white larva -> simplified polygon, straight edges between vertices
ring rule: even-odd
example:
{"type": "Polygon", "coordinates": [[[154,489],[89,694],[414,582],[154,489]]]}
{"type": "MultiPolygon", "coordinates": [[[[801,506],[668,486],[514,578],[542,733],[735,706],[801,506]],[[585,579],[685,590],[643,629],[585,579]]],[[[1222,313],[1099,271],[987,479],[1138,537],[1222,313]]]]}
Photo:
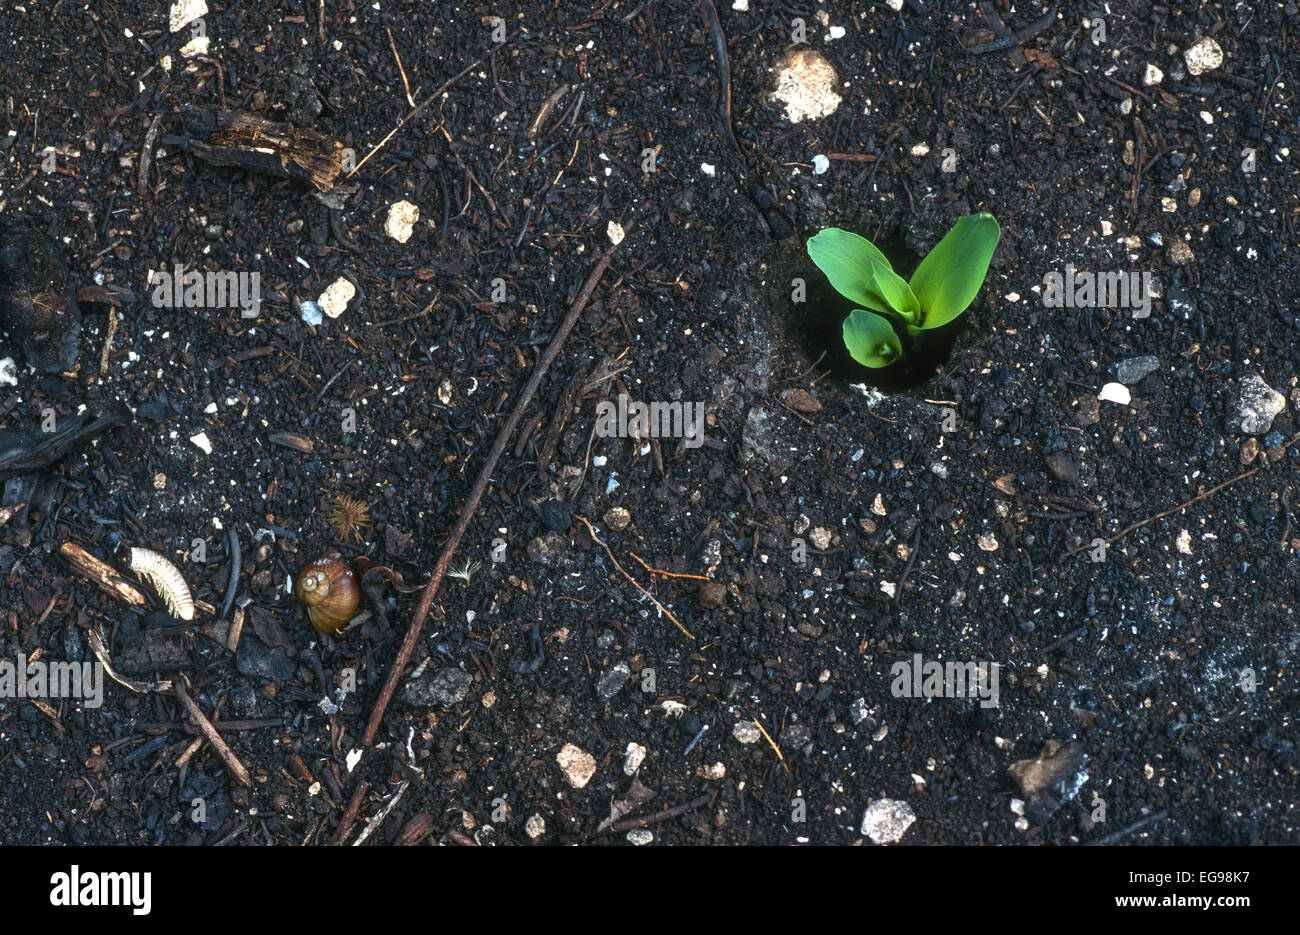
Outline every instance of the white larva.
{"type": "Polygon", "coordinates": [[[184,621],[191,621],[194,616],[194,605],[190,591],[180,571],[164,557],[151,550],[132,547],[129,553],[129,568],[153,586],[172,615],[184,621]]]}

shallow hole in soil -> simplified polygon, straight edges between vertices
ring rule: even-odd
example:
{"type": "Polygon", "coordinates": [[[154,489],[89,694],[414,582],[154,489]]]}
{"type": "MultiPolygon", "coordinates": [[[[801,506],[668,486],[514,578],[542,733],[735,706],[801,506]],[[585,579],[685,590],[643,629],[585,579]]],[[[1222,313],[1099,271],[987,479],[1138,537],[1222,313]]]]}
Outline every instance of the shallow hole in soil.
{"type": "MultiPolygon", "coordinates": [[[[949,358],[958,336],[968,328],[971,312],[979,303],[979,299],[962,315],[943,327],[922,332],[917,339],[918,343],[897,362],[885,368],[870,368],[860,364],[852,358],[843,342],[843,321],[858,305],[835,292],[826,277],[810,261],[800,272],[807,284],[807,301],[796,306],[792,324],[796,336],[811,360],[822,359],[817,368],[828,367],[832,379],[845,384],[862,383],[886,393],[914,390],[932,380],[949,358]]],[[[911,276],[922,258],[906,246],[900,235],[890,234],[873,241],[904,280],[911,276]]],[[[896,329],[906,350],[910,340],[899,325],[896,329]]]]}

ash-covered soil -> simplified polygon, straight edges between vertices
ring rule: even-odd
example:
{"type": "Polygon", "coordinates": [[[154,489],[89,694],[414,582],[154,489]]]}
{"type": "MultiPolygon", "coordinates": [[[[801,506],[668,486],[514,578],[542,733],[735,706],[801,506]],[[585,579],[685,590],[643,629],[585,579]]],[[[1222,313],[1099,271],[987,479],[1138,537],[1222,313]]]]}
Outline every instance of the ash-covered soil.
{"type": "Polygon", "coordinates": [[[35,501],[0,525],[0,658],[94,661],[94,633],[124,679],[182,681],[252,777],[246,788],[190,724],[175,694],[106,684],[102,701],[0,699],[0,839],[7,843],[327,843],[360,783],[367,782],[348,840],[391,804],[369,842],[848,844],[901,834],[901,844],[1280,843],[1296,841],[1300,524],[1295,519],[1300,393],[1294,90],[1295,5],[1110,3],[1102,41],[1077,3],[1009,51],[967,51],[998,38],[981,5],[1012,34],[1035,26],[1043,3],[715,4],[729,62],[729,127],[711,20],[697,3],[206,3],[197,55],[193,23],[170,32],[167,4],[25,2],[0,9],[0,219],[8,241],[51,237],[76,286],[130,289],[120,307],[83,301],[76,370],[36,373],[11,331],[0,330],[0,432],[124,401],[135,416],[40,474],[35,501]],[[859,388],[817,320],[821,285],[802,243],[823,226],[841,226],[922,256],[962,214],[993,212],[1003,231],[985,287],[935,377],[895,393],[859,388]],[[373,558],[421,585],[522,386],[611,236],[611,222],[627,235],[506,451],[447,580],[374,749],[351,761],[417,600],[412,595],[334,638],[317,635],[287,585],[303,564],[332,550],[373,558]],[[243,111],[337,137],[367,161],[323,197],[303,182],[208,163],[175,143],[182,107],[243,111]],[[59,556],[69,541],[107,559],[107,532],[175,561],[201,606],[190,623],[108,597],[59,556]],[[149,275],[176,267],[261,274],[262,311],[154,306],[149,275]],[[704,443],[601,437],[596,406],[618,398],[704,405],[704,443]],[[1149,273],[1158,293],[1148,309],[1044,306],[1044,276],[1067,270],[1149,273]],[[901,697],[892,666],[921,661],[999,664],[998,700],[901,697]],[[784,55],[811,48],[835,69],[833,111],[794,123],[773,94],[784,55]],[[1286,403],[1267,425],[1241,423],[1240,387],[1259,378],[1286,403]],[[300,310],[343,276],[359,290],[342,315],[309,326],[300,310]],[[242,634],[232,654],[222,613],[232,568],[228,530],[240,545],[242,634]],[[366,503],[370,521],[343,543],[326,516],[341,495],[366,503]],[[390,206],[404,199],[420,210],[405,244],[384,233],[390,206]],[[1192,75],[1184,53],[1207,37],[1223,63],[1192,75]],[[680,629],[620,573],[585,518],[625,571],[676,616],[680,629]],[[418,104],[476,59],[429,107],[384,140],[418,104]],[[638,828],[609,824],[678,806],[678,815],[638,828]],[[1043,770],[1010,767],[1060,745],[1043,770]]]}

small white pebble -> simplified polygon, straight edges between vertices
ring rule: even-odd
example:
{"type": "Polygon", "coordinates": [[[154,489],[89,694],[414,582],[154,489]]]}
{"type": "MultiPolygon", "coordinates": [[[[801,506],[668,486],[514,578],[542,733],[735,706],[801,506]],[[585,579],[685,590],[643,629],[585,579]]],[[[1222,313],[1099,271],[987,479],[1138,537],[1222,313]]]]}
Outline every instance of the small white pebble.
{"type": "Polygon", "coordinates": [[[1214,39],[1206,37],[1199,40],[1184,52],[1184,57],[1189,73],[1195,76],[1218,68],[1222,65],[1224,57],[1222,49],[1214,39]]]}
{"type": "Polygon", "coordinates": [[[212,452],[211,444],[205,432],[200,432],[189,437],[189,441],[205,453],[210,455],[212,452]]]}
{"type": "Polygon", "coordinates": [[[17,386],[18,384],[16,364],[14,358],[9,357],[0,360],[0,385],[10,385],[17,386]]]}
{"type": "Polygon", "coordinates": [[[181,48],[180,52],[183,58],[191,58],[197,56],[207,55],[209,51],[210,41],[209,37],[204,35],[194,37],[181,48]]]}
{"type": "Polygon", "coordinates": [[[346,278],[340,277],[325,290],[318,299],[318,305],[321,311],[330,318],[336,319],[342,315],[348,304],[356,296],[356,287],[346,278]]]}
{"type": "Polygon", "coordinates": [[[911,155],[915,157],[922,157],[928,155],[930,151],[930,147],[927,142],[922,141],[914,145],[911,150],[911,155]]]}
{"type": "Polygon", "coordinates": [[[625,775],[632,776],[636,774],[644,761],[647,754],[647,748],[630,741],[627,745],[625,755],[625,762],[623,768],[625,775]]]}
{"type": "Polygon", "coordinates": [[[407,243],[412,233],[413,227],[419,218],[419,210],[417,206],[407,201],[403,200],[390,205],[385,224],[385,233],[390,237],[400,243],[407,243]]]}
{"type": "Polygon", "coordinates": [[[610,220],[607,227],[607,235],[612,244],[617,245],[621,243],[625,237],[625,232],[622,226],[616,222],[610,220]]]}
{"type": "Polygon", "coordinates": [[[1192,555],[1191,538],[1189,531],[1185,529],[1181,529],[1178,534],[1175,544],[1178,552],[1185,555],[1192,555]]]}
{"type": "Polygon", "coordinates": [[[1122,405],[1128,405],[1131,401],[1131,394],[1128,388],[1119,383],[1112,382],[1104,385],[1098,396],[1099,401],[1104,401],[1113,402],[1122,405]]]}
{"type": "Polygon", "coordinates": [[[195,20],[207,15],[208,11],[206,0],[176,0],[171,5],[169,12],[169,32],[176,33],[195,20]]]}
{"type": "Polygon", "coordinates": [[[716,166],[708,163],[701,163],[700,167],[703,174],[711,178],[716,177],[716,166]]]}
{"type": "Polygon", "coordinates": [[[301,303],[300,308],[300,315],[303,321],[310,326],[319,326],[323,320],[321,309],[315,302],[309,300],[301,303]]]}
{"type": "Polygon", "coordinates": [[[747,12],[749,9],[749,5],[748,0],[733,0],[732,9],[741,12],[747,12]]]}
{"type": "Polygon", "coordinates": [[[843,38],[846,33],[845,28],[841,26],[829,26],[827,41],[837,40],[843,38]]]}
{"type": "Polygon", "coordinates": [[[1149,87],[1159,84],[1163,79],[1163,73],[1159,68],[1152,64],[1148,63],[1144,74],[1143,81],[1144,85],[1149,87]]]}
{"type": "Polygon", "coordinates": [[[987,552],[995,552],[999,547],[999,543],[995,536],[991,533],[985,532],[978,537],[977,544],[980,549],[987,552]]]}

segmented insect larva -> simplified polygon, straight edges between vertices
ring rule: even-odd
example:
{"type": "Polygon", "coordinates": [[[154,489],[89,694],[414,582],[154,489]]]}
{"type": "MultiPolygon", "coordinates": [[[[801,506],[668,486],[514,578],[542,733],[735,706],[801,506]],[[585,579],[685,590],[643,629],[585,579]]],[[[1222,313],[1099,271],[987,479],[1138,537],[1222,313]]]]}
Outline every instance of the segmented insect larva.
{"type": "Polygon", "coordinates": [[[191,621],[194,616],[194,605],[190,591],[180,571],[169,561],[154,551],[133,547],[129,551],[129,567],[153,586],[172,615],[184,621],[191,621]]]}

